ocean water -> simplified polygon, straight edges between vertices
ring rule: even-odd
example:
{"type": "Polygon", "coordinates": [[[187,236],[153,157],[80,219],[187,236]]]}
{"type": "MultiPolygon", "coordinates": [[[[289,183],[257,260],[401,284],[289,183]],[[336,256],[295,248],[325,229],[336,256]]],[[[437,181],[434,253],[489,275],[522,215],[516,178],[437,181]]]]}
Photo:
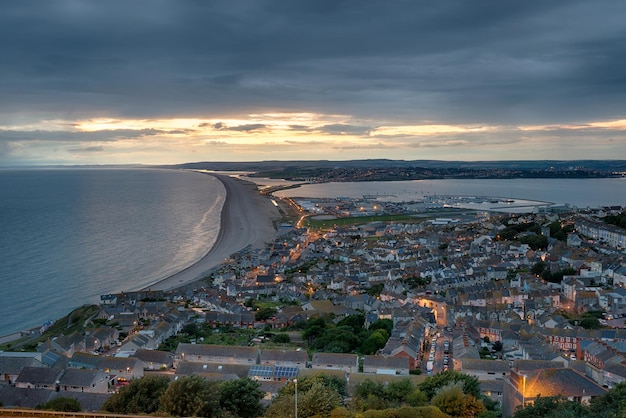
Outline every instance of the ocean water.
{"type": "Polygon", "coordinates": [[[0,170],[0,336],[42,324],[67,314],[74,308],[87,303],[98,303],[101,294],[142,289],[190,265],[205,255],[217,238],[225,191],[221,183],[213,176],[185,171],[141,169],[44,169],[38,170],[0,170]]]}

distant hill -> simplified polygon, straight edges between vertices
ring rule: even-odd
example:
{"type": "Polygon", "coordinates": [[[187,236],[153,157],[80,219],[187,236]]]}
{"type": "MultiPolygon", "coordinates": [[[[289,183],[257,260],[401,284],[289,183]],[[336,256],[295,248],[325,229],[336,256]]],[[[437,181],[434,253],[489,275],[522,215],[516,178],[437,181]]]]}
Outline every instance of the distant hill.
{"type": "Polygon", "coordinates": [[[623,176],[626,171],[626,160],[534,160],[512,161],[477,161],[403,160],[372,159],[339,161],[317,160],[238,162],[196,162],[158,167],[165,168],[190,169],[199,169],[219,171],[239,171],[252,172],[254,176],[276,178],[283,178],[298,181],[302,180],[323,182],[330,181],[365,181],[458,178],[594,178],[623,176]]]}
{"type": "Polygon", "coordinates": [[[246,162],[194,162],[160,167],[191,169],[199,169],[233,171],[264,171],[298,167],[311,169],[312,168],[385,168],[398,167],[445,168],[492,169],[546,170],[551,169],[561,170],[576,169],[585,169],[610,172],[615,171],[626,171],[626,160],[521,160],[499,161],[454,161],[432,160],[405,160],[369,159],[367,160],[351,160],[341,161],[319,160],[268,161],[246,162]]]}

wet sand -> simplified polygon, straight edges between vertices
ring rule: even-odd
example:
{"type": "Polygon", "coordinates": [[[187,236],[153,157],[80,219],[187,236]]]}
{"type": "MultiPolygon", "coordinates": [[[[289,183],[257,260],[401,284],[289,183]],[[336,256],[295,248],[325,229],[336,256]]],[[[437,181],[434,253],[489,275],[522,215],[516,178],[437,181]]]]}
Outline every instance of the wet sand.
{"type": "Polygon", "coordinates": [[[262,248],[265,244],[274,240],[276,236],[274,221],[280,218],[278,210],[268,197],[259,194],[256,184],[227,176],[212,173],[206,175],[212,175],[222,182],[226,190],[225,202],[221,212],[221,226],[217,239],[210,251],[199,261],[187,268],[146,288],[152,290],[169,290],[189,284],[202,279],[224,263],[231,255],[249,246],[253,248],[262,248]]]}

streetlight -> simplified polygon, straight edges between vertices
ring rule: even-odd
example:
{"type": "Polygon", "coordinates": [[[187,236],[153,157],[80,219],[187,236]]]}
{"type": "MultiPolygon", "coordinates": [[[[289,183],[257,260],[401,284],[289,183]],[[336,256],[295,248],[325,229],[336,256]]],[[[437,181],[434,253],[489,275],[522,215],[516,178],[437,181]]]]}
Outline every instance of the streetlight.
{"type": "Polygon", "coordinates": [[[298,400],[297,383],[297,378],[293,380],[293,381],[295,385],[295,418],[298,418],[298,400]]]}
{"type": "Polygon", "coordinates": [[[523,380],[522,401],[522,407],[526,406],[525,405],[525,393],[526,381],[527,377],[524,373],[522,376],[523,380]]]}

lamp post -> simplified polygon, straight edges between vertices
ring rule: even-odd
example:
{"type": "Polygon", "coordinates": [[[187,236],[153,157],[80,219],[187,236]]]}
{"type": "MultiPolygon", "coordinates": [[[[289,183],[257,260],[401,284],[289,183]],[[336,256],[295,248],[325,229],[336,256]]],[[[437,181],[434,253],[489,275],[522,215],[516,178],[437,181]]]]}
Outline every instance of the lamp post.
{"type": "Polygon", "coordinates": [[[525,393],[526,381],[527,377],[524,373],[524,375],[522,375],[523,381],[522,400],[522,407],[526,406],[525,405],[525,393]]]}
{"type": "Polygon", "coordinates": [[[295,418],[298,418],[298,394],[297,387],[298,389],[297,383],[298,385],[297,379],[294,379],[293,381],[295,385],[295,418]]]}

